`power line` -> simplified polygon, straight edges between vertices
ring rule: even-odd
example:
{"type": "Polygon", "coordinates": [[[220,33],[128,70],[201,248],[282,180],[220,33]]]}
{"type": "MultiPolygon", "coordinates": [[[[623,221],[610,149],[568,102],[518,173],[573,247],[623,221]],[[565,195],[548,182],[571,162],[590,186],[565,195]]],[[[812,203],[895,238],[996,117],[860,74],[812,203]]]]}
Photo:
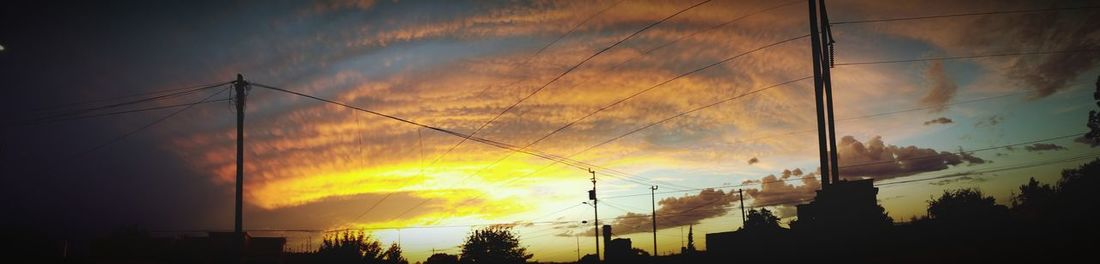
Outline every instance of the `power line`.
{"type": "Polygon", "coordinates": [[[395,192],[391,192],[386,194],[383,198],[374,203],[366,210],[361,213],[356,217],[351,221],[354,221],[358,220],[361,218],[369,212],[370,212],[383,202],[392,196],[395,192]]]}
{"type": "MultiPolygon", "coordinates": [[[[969,153],[993,150],[1009,147],[1024,145],[1076,137],[1085,133],[1078,133],[1076,134],[1066,135],[1003,145],[967,150],[960,150],[960,153],[969,153]]],[[[738,184],[739,185],[730,185],[714,186],[689,190],[658,192],[656,194],[685,193],[683,192],[698,191],[708,189],[722,189],[761,185],[767,183],[775,183],[793,181],[800,181],[804,179],[800,177],[790,179],[770,181],[762,181],[738,184]]],[[[954,155],[957,153],[941,153],[937,154],[904,158],[899,158],[878,162],[865,163],[841,166],[839,168],[846,168],[866,166],[879,164],[892,163],[903,161],[940,157],[948,155],[954,155]]],[[[640,193],[636,194],[603,197],[603,199],[610,199],[652,195],[648,193],[640,193]]]]}
{"type": "MultiPolygon", "coordinates": [[[[317,233],[327,233],[357,230],[381,230],[414,229],[449,228],[503,225],[520,226],[530,226],[542,224],[558,225],[579,223],[583,220],[562,220],[560,221],[519,221],[475,224],[459,225],[419,226],[387,227],[381,227],[346,229],[254,229],[248,231],[257,232],[294,232],[317,233]]],[[[954,173],[934,177],[877,184],[874,186],[884,186],[895,185],[954,177],[959,177],[984,173],[1015,170],[1047,165],[1079,160],[1100,157],[1100,154],[1089,154],[1068,158],[1021,165],[1007,166],[963,173],[954,173]]],[[[680,216],[716,210],[724,210],[736,206],[724,206],[720,208],[711,208],[695,212],[704,207],[721,201],[724,199],[715,199],[706,203],[698,205],[688,209],[673,213],[657,214],[658,217],[680,216]]],[[[806,199],[800,198],[796,199],[790,199],[761,204],[752,204],[752,208],[758,208],[806,202],[806,199]]],[[[599,219],[603,221],[609,221],[621,219],[651,217],[646,213],[632,216],[624,215],[611,218],[599,219]]],[[[164,231],[152,231],[163,233],[177,233],[210,232],[214,230],[168,230],[164,231]]],[[[569,210],[571,207],[559,211],[569,210]]]]}
{"type": "Polygon", "coordinates": [[[193,103],[153,121],[110,140],[85,151],[77,153],[71,156],[71,158],[77,158],[98,150],[109,145],[123,140],[143,130],[156,125],[184,111],[189,109],[195,105],[198,105],[211,98],[226,91],[225,89],[208,96],[201,101],[193,103]]]}
{"type": "Polygon", "coordinates": [[[231,99],[225,98],[227,99],[208,100],[196,102],[176,104],[144,108],[127,110],[112,112],[94,114],[51,119],[50,119],[32,123],[24,123],[20,125],[31,125],[46,124],[65,121],[79,120],[92,118],[109,116],[132,113],[151,111],[166,109],[189,106],[199,104],[213,103],[230,101],[231,99]]]}
{"type": "MultiPolygon", "coordinates": [[[[589,147],[581,151],[564,158],[562,160],[570,160],[577,155],[629,135],[667,121],[701,110],[757,93],[765,90],[784,85],[811,78],[811,75],[797,79],[780,83],[755,90],[747,92],[743,94],[722,100],[675,115],[639,128],[627,133],[595,145],[589,147]]],[[[513,178],[499,185],[505,185],[518,180],[532,175],[559,163],[563,163],[559,160],[552,160],[555,162],[548,164],[537,170],[522,176],[513,178]]],[[[416,206],[414,208],[421,206],[427,202],[427,199],[416,206]]],[[[718,64],[712,64],[704,67],[710,67],[718,64]]],[[[481,194],[474,199],[479,198],[485,194],[481,194]]],[[[698,69],[690,72],[698,72],[698,69]]],[[[681,75],[676,78],[678,78],[687,75],[681,75]]],[[[411,209],[405,212],[411,211],[411,209]]]]}
{"type": "MultiPolygon", "coordinates": [[[[697,31],[692,33],[662,44],[644,51],[640,54],[618,64],[611,68],[612,71],[636,59],[649,54],[657,50],[662,49],[685,39],[690,38],[701,33],[711,31],[731,24],[737,21],[762,13],[772,11],[779,8],[799,3],[802,1],[795,0],[746,14],[741,16],[710,27],[701,31],[697,31]]],[[[626,180],[640,184],[650,186],[655,184],[652,183],[642,182],[626,179],[632,177],[637,177],[627,173],[600,166],[594,166],[600,169],[600,173],[615,178],[626,180]],[[617,177],[613,175],[604,174],[603,171],[611,171],[627,178],[617,177]]],[[[628,99],[619,100],[613,104],[572,122],[524,146],[526,148],[538,143],[558,132],[575,124],[575,123],[587,118],[596,113],[628,99]]],[[[490,164],[478,170],[475,175],[488,168],[492,167],[510,157],[514,153],[510,153],[505,156],[490,164]]],[[[679,186],[669,183],[663,185],[684,188],[691,188],[693,187],[679,186]]],[[[572,87],[578,87],[587,83],[578,83],[572,87]]],[[[639,93],[644,93],[655,87],[653,87],[639,93]]],[[[639,95],[637,94],[630,96],[633,97],[639,95]]]]}
{"type": "Polygon", "coordinates": [[[1086,134],[1084,133],[1077,133],[1073,134],[1035,140],[1024,142],[1005,145],[982,148],[965,151],[960,150],[959,153],[948,152],[944,152],[932,155],[912,157],[908,158],[896,158],[888,160],[840,166],[841,169],[852,168],[875,165],[896,163],[902,161],[925,159],[943,157],[943,156],[956,155],[960,153],[971,153],[999,149],[1009,147],[1032,144],[1042,142],[1076,137],[1086,134]]]}
{"type": "MultiPolygon", "coordinates": [[[[641,52],[641,53],[626,60],[610,68],[609,71],[614,71],[636,59],[646,56],[657,50],[663,49],[681,41],[695,36],[704,32],[708,32],[714,30],[727,26],[737,21],[759,14],[775,10],[776,9],[794,4],[801,3],[801,0],[797,0],[779,4],[775,6],[756,11],[721,23],[700,31],[696,31],[690,34],[683,36],[671,41],[663,43],[654,47],[641,52]]],[[[590,82],[581,82],[570,87],[570,89],[582,86],[587,84],[590,82]]]]}
{"type": "Polygon", "coordinates": [[[681,10],[656,22],[650,24],[638,30],[624,38],[612,44],[589,56],[580,62],[575,64],[543,85],[537,88],[527,95],[509,106],[489,120],[484,123],[464,138],[449,148],[430,163],[429,166],[432,166],[459,146],[468,140],[470,136],[474,136],[482,130],[488,125],[521,103],[529,99],[542,90],[571,72],[575,70],[595,57],[609,50],[647,30],[676,16],[682,13],[706,3],[712,0],[705,0],[681,10]]]}
{"type": "Polygon", "coordinates": [[[1100,52],[1100,49],[1080,49],[1076,50],[1039,51],[1001,53],[948,57],[926,58],[895,60],[858,62],[838,63],[833,65],[838,66],[867,65],[880,64],[904,63],[930,61],[951,60],[970,59],[979,58],[998,57],[1013,56],[1036,55],[1058,54],[1071,53],[1085,53],[1100,52]]]}
{"type": "Polygon", "coordinates": [[[1061,159],[1020,165],[1008,166],[983,170],[964,172],[949,174],[927,178],[908,180],[891,182],[879,184],[875,186],[885,186],[933,180],[957,177],[962,177],[971,175],[988,173],[1023,169],[1042,166],[1067,162],[1100,157],[1100,154],[1087,154],[1089,155],[1084,155],[1061,159]]]}
{"type": "Polygon", "coordinates": [[[272,90],[308,98],[322,102],[331,104],[375,115],[404,123],[440,132],[453,136],[467,138],[474,141],[495,147],[513,151],[519,151],[534,156],[551,160],[557,160],[580,167],[580,166],[565,160],[561,160],[551,155],[529,150],[520,151],[518,147],[504,143],[495,141],[445,129],[424,124],[403,118],[394,116],[363,108],[350,105],[344,103],[323,98],[303,93],[267,85],[253,82],[253,86],[272,90]]]}
{"type": "MultiPolygon", "coordinates": [[[[459,137],[467,138],[477,142],[504,149],[523,153],[553,161],[571,166],[580,169],[586,169],[585,163],[535,151],[522,149],[512,145],[461,133],[441,128],[434,127],[406,119],[362,108],[331,100],[285,89],[253,82],[250,84],[256,87],[264,88],[304,97],[331,104],[368,113],[424,128],[459,137]]],[[[424,200],[417,205],[403,212],[401,216],[425,204],[428,200],[424,200]]]]}
{"type": "MultiPolygon", "coordinates": [[[[806,37],[809,35],[804,35],[772,43],[728,57],[724,59],[687,72],[682,73],[670,79],[666,80],[644,89],[638,91],[628,96],[611,103],[570,122],[531,142],[525,145],[522,149],[525,149],[534,145],[596,114],[613,107],[633,98],[679,79],[728,62],[741,57],[772,47],[806,37]]],[[[482,169],[490,167],[506,159],[513,154],[509,154],[501,158],[482,169]]],[[[735,99],[740,97],[735,98],[719,102],[714,105],[727,101],[735,99]]],[[[575,154],[565,158],[569,159],[577,154],[575,154]]],[[[639,183],[645,185],[653,185],[646,183],[639,183]]],[[[588,149],[599,147],[597,145],[588,149]]]]}
{"type": "MultiPolygon", "coordinates": [[[[543,46],[520,64],[511,68],[513,70],[521,66],[525,66],[529,64],[531,60],[538,56],[547,49],[574,32],[582,26],[588,23],[589,21],[624,2],[626,0],[620,0],[597,12],[592,14],[580,22],[574,25],[571,29],[555,38],[555,39],[543,46]]],[[[481,97],[492,86],[488,86],[477,93],[477,97],[481,97]]],[[[503,86],[504,88],[508,88],[525,80],[521,79],[503,86]]]]}
{"type": "MultiPolygon", "coordinates": [[[[772,85],[754,90],[732,97],[728,98],[683,112],[646,125],[609,139],[597,144],[588,147],[580,151],[574,153],[566,157],[566,159],[570,159],[575,156],[591,150],[630,135],[668,121],[677,118],[724,103],[735,100],[770,89],[800,81],[812,78],[813,77],[808,76],[772,85]]],[[[551,163],[539,170],[526,175],[524,177],[531,175],[556,164],[557,163],[551,163]]]]}
{"type": "Polygon", "coordinates": [[[175,92],[203,87],[219,86],[231,83],[229,82],[216,83],[202,84],[190,86],[164,90],[138,93],[127,95],[108,98],[98,99],[67,103],[33,109],[30,111],[46,111],[62,109],[75,106],[117,100],[155,94],[175,92]]]}
{"type": "MultiPolygon", "coordinates": [[[[874,118],[891,115],[937,108],[938,106],[925,106],[921,107],[917,107],[901,110],[876,113],[858,116],[844,117],[835,120],[839,121],[848,121],[852,120],[874,118]]],[[[1010,97],[1020,95],[1026,94],[1029,92],[1018,92],[1014,93],[1004,94],[986,97],[977,98],[945,104],[942,106],[951,106],[985,101],[1010,97]]],[[[805,133],[815,132],[817,128],[813,128],[809,129],[792,131],[786,133],[754,137],[740,142],[750,142],[770,138],[800,134],[805,133]]]]}
{"type": "Polygon", "coordinates": [[[544,218],[555,215],[559,213],[564,212],[577,207],[583,205],[583,203],[577,203],[573,205],[572,206],[557,210],[551,213],[546,214],[542,216],[534,218],[531,220],[536,220],[544,218]]]}
{"type": "Polygon", "coordinates": [[[65,118],[91,113],[102,110],[127,106],[150,102],[165,100],[194,93],[224,85],[229,82],[191,88],[184,90],[178,90],[170,93],[128,101],[103,105],[95,106],[79,109],[71,109],[51,112],[41,116],[23,121],[22,124],[40,122],[45,120],[65,118]]]}
{"type": "MultiPolygon", "coordinates": [[[[503,225],[524,226],[547,224],[555,225],[579,223],[583,220],[562,220],[560,221],[519,221],[475,224],[459,225],[419,226],[387,227],[378,227],[347,229],[329,229],[325,230],[317,229],[253,229],[248,231],[263,232],[296,232],[319,233],[327,233],[356,230],[382,230],[446,228],[469,227],[503,225]]],[[[1042,162],[974,171],[967,173],[955,173],[929,178],[875,184],[875,186],[884,186],[895,185],[954,177],[958,177],[976,174],[994,172],[1014,170],[1060,163],[1092,158],[1100,158],[1100,154],[1088,154],[1064,159],[1050,160],[1042,162]]],[[[656,215],[660,217],[688,215],[703,207],[722,201],[724,199],[716,199],[679,212],[656,215]]],[[[757,208],[806,202],[806,199],[790,199],[761,204],[753,204],[752,207],[757,208]]],[[[598,220],[607,221],[620,219],[650,217],[647,213],[631,216],[624,215],[611,218],[604,218],[598,220]]],[[[210,232],[215,230],[163,230],[154,232],[171,233],[210,232]]],[[[721,210],[736,207],[731,205],[720,208],[714,208],[706,209],[699,212],[705,212],[709,210],[721,210]]]]}
{"type": "Polygon", "coordinates": [[[473,141],[481,143],[506,150],[519,152],[541,158],[558,162],[580,169],[586,169],[589,164],[580,161],[572,160],[558,156],[528,149],[521,149],[520,147],[505,143],[458,132],[428,125],[403,118],[394,116],[332,100],[268,85],[252,82],[250,84],[256,87],[264,88],[294,95],[300,96],[327,103],[383,117],[404,123],[440,132],[457,137],[467,138],[473,141]]]}
{"type": "MultiPolygon", "coordinates": [[[[890,115],[901,113],[917,111],[931,109],[941,107],[939,106],[927,106],[923,107],[917,107],[908,109],[886,112],[867,115],[859,116],[848,117],[844,118],[836,119],[838,121],[846,121],[850,120],[872,118],[881,116],[890,115]]],[[[1019,92],[1015,93],[1011,93],[987,97],[977,98],[969,100],[961,101],[956,102],[942,105],[943,106],[950,106],[992,100],[1025,94],[1028,92],[1019,92]]]]}
{"type": "Polygon", "coordinates": [[[893,22],[898,21],[918,20],[955,17],[990,15],[1011,14],[1033,13],[1078,10],[1095,9],[1100,8],[1100,6],[1082,6],[1080,7],[1046,8],[1042,9],[1012,10],[1004,11],[978,12],[940,15],[920,16],[911,17],[889,18],[878,19],[856,20],[836,22],[829,23],[831,25],[859,24],[868,23],[893,22]]]}

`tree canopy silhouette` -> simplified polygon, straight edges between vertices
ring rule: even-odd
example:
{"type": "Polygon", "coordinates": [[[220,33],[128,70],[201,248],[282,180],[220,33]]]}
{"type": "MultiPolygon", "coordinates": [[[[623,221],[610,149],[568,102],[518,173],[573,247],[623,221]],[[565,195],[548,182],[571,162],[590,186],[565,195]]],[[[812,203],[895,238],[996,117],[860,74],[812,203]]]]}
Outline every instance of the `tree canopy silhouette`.
{"type": "Polygon", "coordinates": [[[945,191],[939,198],[928,201],[928,215],[935,223],[951,226],[985,226],[989,224],[1004,221],[1008,215],[1008,209],[1006,206],[997,204],[992,196],[985,196],[980,190],[971,188],[962,189],[945,191]]]}
{"type": "Polygon", "coordinates": [[[760,229],[779,228],[779,217],[775,216],[771,211],[765,208],[758,210],[753,209],[749,210],[745,222],[745,229],[760,229]]]}
{"type": "Polygon", "coordinates": [[[319,262],[328,263],[355,263],[378,264],[406,264],[409,262],[405,258],[401,256],[402,252],[399,245],[393,244],[388,248],[384,250],[380,242],[367,235],[362,232],[354,231],[346,231],[326,236],[316,254],[319,262]]]}
{"type": "Polygon", "coordinates": [[[435,253],[426,259],[422,264],[457,264],[459,261],[459,256],[442,253],[435,253]]]}
{"type": "Polygon", "coordinates": [[[504,226],[491,226],[473,232],[462,245],[460,263],[469,264],[487,263],[498,264],[526,263],[534,255],[526,253],[526,249],[520,246],[518,237],[513,233],[510,227],[504,226]]]}

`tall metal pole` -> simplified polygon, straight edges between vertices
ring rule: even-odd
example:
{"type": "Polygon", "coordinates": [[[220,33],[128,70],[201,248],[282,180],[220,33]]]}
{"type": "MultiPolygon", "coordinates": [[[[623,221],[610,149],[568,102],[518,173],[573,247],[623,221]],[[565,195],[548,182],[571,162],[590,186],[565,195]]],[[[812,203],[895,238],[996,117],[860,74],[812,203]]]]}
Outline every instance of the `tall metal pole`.
{"type": "Polygon", "coordinates": [[[740,209],[742,216],[743,225],[742,228],[744,228],[747,224],[746,214],[745,213],[743,199],[743,194],[742,189],[738,189],[738,193],[740,202],[740,209]]]}
{"type": "Polygon", "coordinates": [[[825,38],[824,42],[819,41],[822,45],[822,53],[827,46],[829,54],[824,57],[829,63],[826,65],[822,65],[823,84],[825,93],[826,100],[827,120],[829,139],[830,168],[831,182],[834,183],[839,182],[840,172],[839,174],[834,118],[831,79],[831,68],[833,64],[832,49],[833,41],[826,8],[824,0],[819,0],[819,4],[821,19],[821,23],[824,27],[823,34],[825,38]]]}
{"type": "Polygon", "coordinates": [[[600,260],[600,250],[599,246],[600,236],[599,229],[598,210],[596,194],[596,180],[595,171],[589,169],[589,171],[592,175],[591,181],[593,185],[593,188],[590,195],[590,199],[594,202],[592,203],[594,210],[594,221],[595,230],[594,228],[596,254],[597,260],[600,260]]]}
{"type": "Polygon", "coordinates": [[[241,74],[237,74],[237,78],[234,83],[234,87],[236,95],[235,102],[237,117],[236,174],[235,214],[234,231],[238,237],[243,235],[243,215],[242,211],[243,207],[243,197],[244,151],[244,123],[246,94],[245,89],[247,85],[241,74]]]}
{"type": "Polygon", "coordinates": [[[829,172],[832,168],[829,164],[829,159],[827,147],[828,142],[826,134],[827,130],[826,126],[823,93],[823,83],[821,59],[821,49],[816,6],[816,0],[808,0],[809,8],[809,17],[812,57],[812,62],[814,74],[815,101],[818,130],[818,138],[821,179],[822,189],[826,188],[830,182],[829,172]]]}
{"type": "Polygon", "coordinates": [[[653,255],[655,258],[658,254],[657,247],[657,222],[655,208],[655,192],[659,187],[655,185],[651,187],[651,202],[652,216],[653,238],[653,255]]]}

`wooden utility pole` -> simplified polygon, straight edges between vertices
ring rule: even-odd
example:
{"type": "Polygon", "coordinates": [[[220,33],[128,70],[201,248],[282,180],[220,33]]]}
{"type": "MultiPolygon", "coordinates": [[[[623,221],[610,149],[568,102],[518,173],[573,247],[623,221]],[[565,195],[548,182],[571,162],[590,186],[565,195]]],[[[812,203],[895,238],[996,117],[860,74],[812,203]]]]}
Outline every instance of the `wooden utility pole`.
{"type": "Polygon", "coordinates": [[[651,187],[651,202],[652,216],[653,238],[653,255],[655,258],[658,254],[657,247],[657,227],[655,207],[655,192],[659,187],[655,185],[651,187]]]}
{"type": "Polygon", "coordinates": [[[244,150],[244,124],[245,106],[248,83],[243,79],[243,75],[237,73],[237,80],[233,83],[236,96],[235,102],[237,117],[236,173],[235,215],[234,230],[237,241],[238,251],[243,261],[244,251],[245,235],[243,229],[243,198],[244,150]]]}
{"type": "Polygon", "coordinates": [[[244,157],[243,153],[244,149],[244,117],[247,81],[246,83],[241,74],[237,74],[237,78],[234,83],[235,95],[236,93],[235,102],[237,116],[236,175],[235,214],[234,231],[238,236],[243,234],[242,214],[243,202],[243,183],[244,157]]]}
{"type": "Polygon", "coordinates": [[[595,171],[588,169],[592,176],[591,180],[593,187],[589,194],[589,198],[592,202],[592,205],[594,209],[594,221],[595,230],[594,228],[596,254],[597,260],[600,260],[600,250],[599,245],[600,237],[598,215],[598,210],[596,194],[596,180],[595,171]]]}

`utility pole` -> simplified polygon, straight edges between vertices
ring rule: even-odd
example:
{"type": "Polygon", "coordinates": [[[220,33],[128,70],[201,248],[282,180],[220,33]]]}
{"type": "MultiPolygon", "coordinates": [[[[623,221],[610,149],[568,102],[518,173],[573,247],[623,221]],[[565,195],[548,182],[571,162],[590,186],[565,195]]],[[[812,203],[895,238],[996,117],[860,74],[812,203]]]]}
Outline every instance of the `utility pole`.
{"type": "Polygon", "coordinates": [[[821,43],[818,22],[816,4],[816,0],[807,0],[809,5],[809,17],[811,44],[812,66],[814,73],[814,82],[815,100],[817,124],[821,179],[822,189],[828,188],[831,179],[830,174],[831,169],[829,152],[827,146],[828,145],[824,100],[823,96],[824,92],[821,53],[821,43]]]}
{"type": "Polygon", "coordinates": [[[652,213],[653,239],[653,255],[655,258],[658,254],[657,247],[657,226],[655,208],[655,192],[659,187],[655,185],[651,187],[651,205],[652,213]]]}
{"type": "Polygon", "coordinates": [[[824,40],[819,41],[823,53],[827,50],[828,54],[822,54],[822,58],[824,62],[822,66],[822,77],[826,102],[827,121],[829,140],[830,169],[831,183],[836,183],[840,181],[839,174],[837,149],[836,142],[831,81],[831,69],[834,63],[834,41],[831,34],[831,26],[829,21],[825,4],[825,0],[819,0],[819,9],[822,29],[825,31],[821,34],[824,40]]]}
{"type": "Polygon", "coordinates": [[[238,73],[236,81],[233,83],[236,95],[235,102],[237,117],[236,174],[235,215],[234,230],[237,241],[238,252],[243,260],[244,252],[244,248],[243,213],[244,150],[244,125],[245,105],[248,86],[249,84],[243,79],[243,75],[238,73]]]}
{"type": "Polygon", "coordinates": [[[601,260],[600,255],[599,243],[600,237],[598,215],[598,211],[596,191],[596,178],[595,171],[590,169],[587,171],[592,174],[591,180],[593,187],[591,191],[589,191],[589,198],[592,202],[592,205],[594,209],[594,221],[595,230],[594,228],[596,254],[597,260],[601,260]]]}
{"type": "Polygon", "coordinates": [[[577,259],[578,263],[579,263],[581,259],[579,241],[579,234],[578,234],[576,235],[575,236],[576,240],[576,244],[577,250],[576,249],[577,255],[577,259]]]}
{"type": "Polygon", "coordinates": [[[742,189],[738,189],[738,193],[740,202],[740,209],[742,216],[743,225],[742,228],[744,228],[747,224],[747,220],[744,208],[743,198],[743,194],[742,189]]]}
{"type": "Polygon", "coordinates": [[[683,239],[684,237],[683,230],[682,226],[680,226],[680,230],[681,246],[682,248],[686,248],[685,247],[683,239]]]}

